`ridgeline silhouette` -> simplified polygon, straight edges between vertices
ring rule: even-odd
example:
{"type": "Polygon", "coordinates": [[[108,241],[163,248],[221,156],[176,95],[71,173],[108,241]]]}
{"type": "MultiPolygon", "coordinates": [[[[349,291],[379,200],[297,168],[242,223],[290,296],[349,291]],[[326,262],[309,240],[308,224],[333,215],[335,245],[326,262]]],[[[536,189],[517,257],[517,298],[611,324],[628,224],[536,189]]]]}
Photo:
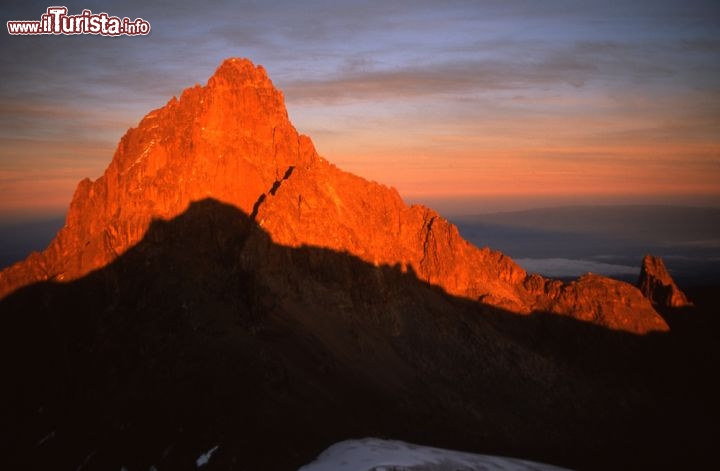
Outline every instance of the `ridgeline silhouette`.
{"type": "MultiPolygon", "coordinates": [[[[697,433],[709,426],[705,399],[675,405],[687,387],[704,384],[702,375],[687,362],[698,352],[665,333],[637,336],[550,313],[536,313],[524,316],[450,294],[398,266],[372,265],[352,255],[321,248],[279,246],[252,219],[234,207],[209,199],[194,203],[177,219],[153,222],[143,240],[108,265],[68,284],[48,281],[20,289],[0,302],[4,321],[0,356],[7,387],[2,394],[3,459],[37,468],[75,468],[88,459],[88,469],[189,468],[200,453],[220,444],[212,463],[218,470],[246,466],[256,469],[295,469],[333,442],[358,436],[388,436],[420,443],[528,458],[584,469],[615,467],[618,460],[629,465],[675,463],[700,456],[713,435],[697,433]]],[[[696,390],[692,393],[704,398],[711,390],[696,390]]]]}

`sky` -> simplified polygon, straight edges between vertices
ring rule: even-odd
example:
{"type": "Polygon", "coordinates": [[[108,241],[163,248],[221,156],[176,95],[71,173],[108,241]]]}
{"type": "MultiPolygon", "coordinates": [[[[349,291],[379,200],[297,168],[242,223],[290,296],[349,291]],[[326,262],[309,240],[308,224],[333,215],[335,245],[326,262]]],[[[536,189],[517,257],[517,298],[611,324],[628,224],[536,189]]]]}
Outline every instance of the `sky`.
{"type": "MultiPolygon", "coordinates": [[[[71,15],[86,9],[150,22],[152,31],[146,36],[11,36],[5,29],[0,36],[0,220],[64,212],[76,185],[83,177],[98,178],[110,161],[121,136],[149,112],[196,83],[204,84],[225,57],[245,57],[264,66],[275,85],[283,91],[290,116],[297,129],[312,138],[319,153],[341,168],[394,187],[409,202],[424,202],[450,214],[573,204],[679,204],[720,206],[720,2],[687,0],[585,1],[578,0],[402,1],[98,1],[64,2],[71,15]]],[[[51,3],[5,0],[0,8],[3,20],[39,20],[51,3]]]]}

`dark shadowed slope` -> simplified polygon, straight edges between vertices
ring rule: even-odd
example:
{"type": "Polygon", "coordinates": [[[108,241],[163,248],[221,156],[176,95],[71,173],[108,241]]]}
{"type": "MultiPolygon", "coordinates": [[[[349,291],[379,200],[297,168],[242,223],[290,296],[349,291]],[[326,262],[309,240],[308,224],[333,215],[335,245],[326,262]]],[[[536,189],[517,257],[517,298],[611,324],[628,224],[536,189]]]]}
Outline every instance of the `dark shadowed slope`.
{"type": "Polygon", "coordinates": [[[4,467],[71,469],[149,469],[192,469],[199,454],[219,445],[207,469],[295,469],[332,443],[352,437],[381,436],[444,447],[527,458],[583,469],[617,467],[683,466],[703,460],[713,451],[716,390],[709,378],[718,366],[713,344],[694,344],[675,332],[640,336],[613,331],[553,314],[517,315],[446,293],[398,267],[369,264],[352,255],[308,246],[278,246],[254,221],[234,207],[204,199],[173,220],[153,222],[143,240],[107,266],[69,283],[46,282],[23,288],[1,301],[0,362],[6,387],[2,389],[1,457],[4,467]]]}

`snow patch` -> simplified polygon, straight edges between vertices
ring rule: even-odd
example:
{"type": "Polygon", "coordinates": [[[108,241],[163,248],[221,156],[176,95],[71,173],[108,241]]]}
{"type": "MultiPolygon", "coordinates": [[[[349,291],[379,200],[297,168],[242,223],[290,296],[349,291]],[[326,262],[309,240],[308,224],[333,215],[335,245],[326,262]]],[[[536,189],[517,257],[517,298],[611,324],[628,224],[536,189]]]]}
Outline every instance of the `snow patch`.
{"type": "Polygon", "coordinates": [[[139,163],[145,159],[150,153],[153,147],[156,145],[157,141],[156,139],[152,139],[142,153],[123,173],[127,172],[134,167],[139,163]]]}
{"type": "Polygon", "coordinates": [[[210,449],[210,450],[203,454],[198,457],[196,461],[196,466],[199,468],[207,464],[211,458],[214,453],[216,452],[220,445],[216,445],[216,446],[210,449]]]}
{"type": "Polygon", "coordinates": [[[386,469],[437,471],[461,469],[467,471],[567,471],[566,469],[519,459],[467,453],[429,447],[419,446],[400,441],[366,438],[358,440],[347,440],[333,445],[320,454],[316,461],[302,467],[297,471],[376,471],[386,469]]]}

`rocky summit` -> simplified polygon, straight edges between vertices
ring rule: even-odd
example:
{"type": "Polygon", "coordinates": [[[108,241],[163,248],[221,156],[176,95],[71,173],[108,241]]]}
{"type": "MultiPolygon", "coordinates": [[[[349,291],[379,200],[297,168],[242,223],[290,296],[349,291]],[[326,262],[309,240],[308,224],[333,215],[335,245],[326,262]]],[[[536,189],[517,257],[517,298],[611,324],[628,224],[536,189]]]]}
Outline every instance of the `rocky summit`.
{"type": "MultiPolygon", "coordinates": [[[[590,274],[569,283],[529,274],[504,254],[467,243],[447,220],[427,207],[406,205],[396,190],[342,171],[318,155],[310,139],[299,134],[289,121],[282,96],[261,68],[244,59],[228,59],[204,85],[192,87],[148,115],[124,135],[103,177],[78,184],[65,225],[46,250],[0,272],[0,361],[5,387],[0,388],[0,467],[11,469],[196,469],[297,469],[335,442],[360,437],[384,437],[431,446],[528,459],[579,469],[637,468],[695,465],[714,448],[712,407],[718,391],[705,380],[717,364],[717,353],[695,337],[713,331],[687,324],[678,333],[670,330],[649,299],[634,285],[590,274]]],[[[706,317],[686,316],[690,323],[706,317]]]]}

